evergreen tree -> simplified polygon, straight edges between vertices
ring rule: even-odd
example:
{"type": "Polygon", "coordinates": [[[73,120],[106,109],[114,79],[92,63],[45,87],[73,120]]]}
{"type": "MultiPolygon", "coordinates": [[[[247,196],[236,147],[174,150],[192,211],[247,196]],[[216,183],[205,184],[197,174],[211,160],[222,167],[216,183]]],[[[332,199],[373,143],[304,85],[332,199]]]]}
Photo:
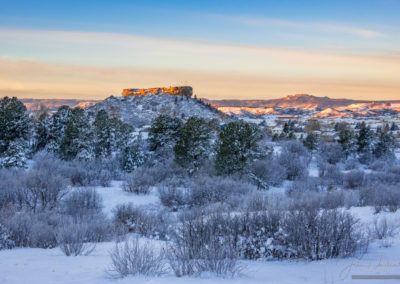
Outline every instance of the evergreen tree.
{"type": "Polygon", "coordinates": [[[94,133],[95,137],[95,154],[97,158],[104,158],[110,156],[111,154],[114,136],[112,132],[112,125],[111,121],[108,116],[107,112],[104,110],[100,110],[97,114],[95,120],[93,124],[94,133]]]}
{"type": "Polygon", "coordinates": [[[396,145],[394,137],[389,133],[381,133],[377,142],[374,146],[373,153],[377,158],[382,158],[384,157],[389,158],[394,156],[394,151],[396,147],[396,145]]]}
{"type": "Polygon", "coordinates": [[[354,133],[351,131],[346,129],[339,132],[339,138],[338,143],[341,144],[343,152],[346,158],[353,152],[354,148],[354,133]]]}
{"type": "Polygon", "coordinates": [[[166,115],[160,115],[153,121],[151,126],[149,130],[149,150],[154,151],[162,149],[167,150],[171,150],[174,146],[176,142],[179,137],[179,132],[181,128],[182,124],[182,120],[166,115]]]}
{"type": "Polygon", "coordinates": [[[26,112],[26,108],[22,102],[15,97],[11,98],[5,97],[0,100],[0,154],[6,152],[11,142],[17,139],[24,140],[28,140],[31,123],[30,119],[26,112]]]}
{"type": "Polygon", "coordinates": [[[314,134],[315,133],[311,133],[307,135],[307,136],[303,141],[304,146],[308,148],[308,149],[312,151],[317,149],[319,141],[319,139],[318,135],[314,134]]]}
{"type": "Polygon", "coordinates": [[[20,168],[21,167],[25,167],[27,158],[27,151],[28,149],[26,140],[19,139],[15,139],[10,142],[8,147],[4,154],[2,159],[1,161],[1,165],[6,168],[16,167],[20,168]]]}
{"type": "Polygon", "coordinates": [[[203,119],[195,117],[190,117],[186,122],[181,129],[178,140],[174,148],[175,158],[176,162],[183,167],[188,167],[189,172],[194,172],[192,171],[197,170],[202,160],[204,160],[209,154],[211,150],[211,145],[210,141],[212,130],[211,125],[203,119]]]}
{"type": "Polygon", "coordinates": [[[66,125],[63,139],[62,139],[60,147],[60,153],[62,158],[66,160],[78,159],[79,160],[89,160],[94,158],[93,132],[87,116],[85,114],[83,109],[79,108],[75,108],[72,110],[72,114],[66,125]]]}
{"type": "Polygon", "coordinates": [[[111,118],[110,123],[111,121],[111,138],[112,136],[111,143],[111,149],[116,152],[127,147],[131,142],[134,129],[133,126],[130,125],[121,121],[120,119],[116,118],[111,118]]]}
{"type": "Polygon", "coordinates": [[[217,144],[216,157],[215,166],[218,174],[231,174],[237,172],[241,172],[245,171],[253,160],[262,156],[261,152],[258,146],[258,142],[262,139],[262,134],[257,125],[241,121],[235,121],[226,125],[219,134],[219,138],[217,144]]]}
{"type": "Polygon", "coordinates": [[[31,126],[32,126],[30,118],[26,112],[26,108],[22,102],[15,98],[4,97],[0,101],[0,157],[2,166],[7,167],[21,167],[25,165],[26,161],[26,157],[29,151],[29,137],[31,126]]]}
{"type": "Polygon", "coordinates": [[[63,138],[64,140],[64,135],[67,124],[70,119],[72,115],[72,109],[68,106],[60,106],[57,111],[50,119],[48,130],[48,142],[47,149],[61,156],[61,149],[60,149],[63,138]]]}
{"type": "Polygon", "coordinates": [[[130,172],[139,167],[143,165],[146,161],[148,156],[146,152],[146,148],[143,140],[142,139],[141,135],[139,135],[130,146],[125,147],[122,154],[121,161],[121,165],[123,170],[127,172],[130,172]]]}
{"type": "Polygon", "coordinates": [[[357,136],[357,143],[356,141],[357,148],[357,152],[360,153],[367,153],[371,151],[372,145],[373,136],[373,132],[370,128],[370,127],[365,125],[365,122],[362,122],[359,132],[357,136]]]}
{"type": "Polygon", "coordinates": [[[37,121],[35,121],[34,138],[34,151],[36,152],[46,147],[47,144],[49,140],[49,132],[48,134],[49,128],[49,117],[47,113],[43,113],[38,116],[37,121]]]}

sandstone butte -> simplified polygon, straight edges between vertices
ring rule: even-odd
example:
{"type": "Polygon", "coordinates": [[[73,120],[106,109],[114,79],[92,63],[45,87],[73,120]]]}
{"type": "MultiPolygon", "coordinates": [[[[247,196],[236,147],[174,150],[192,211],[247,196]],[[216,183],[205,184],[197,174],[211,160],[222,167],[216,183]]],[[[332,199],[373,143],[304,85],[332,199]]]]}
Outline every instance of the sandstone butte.
{"type": "Polygon", "coordinates": [[[189,97],[191,97],[193,93],[193,88],[190,86],[176,86],[172,87],[162,87],[143,89],[139,89],[135,88],[131,89],[123,89],[122,94],[122,96],[141,96],[153,94],[160,95],[179,95],[189,97]]]}

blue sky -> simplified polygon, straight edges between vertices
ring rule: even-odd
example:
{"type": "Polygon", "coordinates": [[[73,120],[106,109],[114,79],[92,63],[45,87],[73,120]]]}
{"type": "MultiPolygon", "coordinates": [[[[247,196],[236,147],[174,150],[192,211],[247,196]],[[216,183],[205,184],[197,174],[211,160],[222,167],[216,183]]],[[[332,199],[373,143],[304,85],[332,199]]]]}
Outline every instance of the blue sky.
{"type": "Polygon", "coordinates": [[[400,87],[394,77],[394,72],[400,71],[400,1],[392,0],[346,1],[0,1],[0,63],[14,71],[0,70],[1,95],[8,92],[21,96],[50,96],[53,90],[54,96],[102,97],[126,87],[149,87],[161,84],[176,84],[184,82],[194,85],[200,96],[220,98],[267,98],[302,92],[339,97],[361,97],[372,99],[376,96],[387,98],[400,98],[400,87]],[[110,81],[102,90],[95,81],[104,79],[97,74],[108,73],[110,81]],[[86,72],[86,85],[73,72],[78,66],[86,72]],[[118,68],[132,75],[122,81],[118,68]],[[36,68],[41,78],[27,75],[36,68]],[[53,70],[49,74],[41,73],[45,68],[53,70]],[[138,72],[150,74],[139,79],[138,72]],[[152,69],[158,77],[150,78],[152,69]],[[216,78],[225,83],[212,82],[216,78]]]}

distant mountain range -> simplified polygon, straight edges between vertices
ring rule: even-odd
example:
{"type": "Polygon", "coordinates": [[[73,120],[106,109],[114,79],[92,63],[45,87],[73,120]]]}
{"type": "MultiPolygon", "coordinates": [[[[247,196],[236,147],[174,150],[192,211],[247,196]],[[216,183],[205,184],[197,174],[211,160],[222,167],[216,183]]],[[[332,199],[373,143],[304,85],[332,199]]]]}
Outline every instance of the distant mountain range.
{"type": "MultiPolygon", "coordinates": [[[[397,116],[400,112],[400,100],[386,101],[353,100],[349,99],[334,99],[327,97],[320,97],[304,94],[290,95],[283,98],[266,100],[216,100],[202,99],[203,102],[208,103],[218,110],[226,114],[241,116],[285,115],[302,115],[314,118],[366,117],[389,116],[397,116]]],[[[46,108],[51,112],[53,112],[62,105],[67,105],[71,107],[77,107],[88,108],[104,101],[92,100],[60,99],[21,99],[30,111],[34,111],[42,108],[46,108]]],[[[153,95],[152,101],[157,101],[157,95],[153,95]]],[[[133,110],[132,100],[130,107],[133,110]]],[[[134,102],[139,104],[139,101],[134,102]]]]}
{"type": "Polygon", "coordinates": [[[24,103],[28,110],[33,111],[45,108],[49,111],[52,112],[56,111],[60,106],[65,105],[66,105],[72,108],[77,107],[86,108],[100,102],[99,100],[89,100],[67,99],[38,99],[24,98],[20,100],[24,103]]]}
{"type": "Polygon", "coordinates": [[[374,101],[362,100],[340,99],[334,99],[327,97],[322,97],[314,96],[306,94],[297,94],[295,95],[290,95],[282,98],[265,100],[213,100],[203,99],[207,102],[215,106],[220,107],[241,107],[264,108],[293,108],[307,110],[322,110],[328,108],[334,108],[347,106],[352,104],[369,103],[380,103],[384,104],[391,103],[400,103],[400,100],[394,101],[374,101]]]}

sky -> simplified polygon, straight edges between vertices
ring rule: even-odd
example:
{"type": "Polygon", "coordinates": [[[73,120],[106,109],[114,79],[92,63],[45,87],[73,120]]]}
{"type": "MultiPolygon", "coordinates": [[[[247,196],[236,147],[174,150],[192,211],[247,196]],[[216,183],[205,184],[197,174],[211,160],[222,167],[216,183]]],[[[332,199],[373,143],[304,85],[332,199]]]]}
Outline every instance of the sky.
{"type": "Polygon", "coordinates": [[[304,1],[266,1],[237,0],[223,1],[152,1],[101,1],[40,1],[8,1],[0,0],[0,96],[16,96],[22,98],[57,98],[102,99],[112,95],[120,95],[123,88],[139,88],[182,85],[192,85],[197,96],[212,99],[267,99],[305,93],[318,96],[376,100],[400,100],[400,0],[304,1]]]}

